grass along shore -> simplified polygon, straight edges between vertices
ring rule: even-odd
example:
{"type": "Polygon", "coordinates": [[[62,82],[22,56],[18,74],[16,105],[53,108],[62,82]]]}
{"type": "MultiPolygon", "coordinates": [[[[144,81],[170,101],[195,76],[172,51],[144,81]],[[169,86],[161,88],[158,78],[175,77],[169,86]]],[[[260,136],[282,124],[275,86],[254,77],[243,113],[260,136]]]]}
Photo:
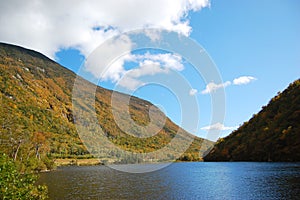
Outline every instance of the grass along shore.
{"type": "Polygon", "coordinates": [[[88,166],[99,165],[103,165],[103,164],[100,160],[96,158],[80,159],[69,158],[66,158],[62,159],[55,159],[55,161],[54,161],[56,166],[69,166],[73,165],[78,166],[88,166]]]}

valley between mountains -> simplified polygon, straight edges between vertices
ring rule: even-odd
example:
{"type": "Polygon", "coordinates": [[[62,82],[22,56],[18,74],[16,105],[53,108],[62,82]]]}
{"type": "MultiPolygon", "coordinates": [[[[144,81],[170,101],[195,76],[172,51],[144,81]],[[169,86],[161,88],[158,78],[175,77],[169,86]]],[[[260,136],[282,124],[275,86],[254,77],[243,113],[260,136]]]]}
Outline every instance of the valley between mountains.
{"type": "MultiPolygon", "coordinates": [[[[0,113],[0,136],[1,152],[8,155],[25,169],[29,167],[34,170],[52,169],[55,165],[54,161],[59,161],[64,164],[95,164],[91,158],[98,158],[102,164],[185,161],[300,161],[300,124],[300,80],[293,81],[285,91],[279,93],[257,114],[228,136],[224,138],[220,138],[213,147],[213,142],[194,136],[175,124],[150,102],[131,96],[129,106],[124,106],[120,103],[115,109],[118,117],[129,110],[130,116],[136,125],[125,121],[123,127],[139,136],[147,134],[146,130],[138,128],[150,124],[149,109],[154,108],[157,124],[153,124],[155,129],[160,127],[159,121],[161,117],[166,119],[160,131],[154,136],[142,138],[128,134],[117,125],[114,118],[111,101],[113,91],[97,86],[95,94],[95,101],[91,104],[84,101],[72,101],[72,92],[75,80],[76,74],[43,55],[37,52],[13,45],[0,43],[0,97],[1,102],[0,113]],[[95,110],[98,126],[93,127],[83,124],[76,127],[76,116],[74,116],[72,102],[82,110],[81,116],[89,125],[89,113],[95,110]],[[169,144],[177,135],[177,141],[172,147],[174,154],[167,151],[159,151],[169,144]],[[99,144],[99,134],[106,138],[115,148],[99,144]],[[89,132],[88,137],[80,138],[77,128],[89,132]],[[187,149],[183,148],[181,144],[192,141],[187,149]],[[157,152],[154,157],[146,157],[153,152],[157,152]],[[87,163],[78,160],[89,159],[87,163]],[[98,131],[100,126],[102,131],[98,131]]],[[[81,87],[88,89],[96,86],[82,78],[78,78],[81,87]]],[[[117,100],[121,102],[128,95],[117,92],[117,100]]]]}

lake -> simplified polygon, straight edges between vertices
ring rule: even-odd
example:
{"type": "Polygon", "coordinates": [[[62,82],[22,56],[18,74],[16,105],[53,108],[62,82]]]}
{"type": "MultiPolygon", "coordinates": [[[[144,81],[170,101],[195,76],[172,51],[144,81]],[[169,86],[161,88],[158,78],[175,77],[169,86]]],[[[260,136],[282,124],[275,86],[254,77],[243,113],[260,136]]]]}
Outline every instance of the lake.
{"type": "MultiPolygon", "coordinates": [[[[58,168],[58,170],[41,174],[39,182],[44,183],[48,186],[50,199],[300,199],[300,163],[278,163],[238,162],[187,162],[185,163],[174,163],[165,168],[154,172],[146,173],[139,173],[135,174],[118,171],[105,166],[67,167],[58,168]]],[[[124,165],[120,167],[147,167],[152,165],[124,165]]]]}

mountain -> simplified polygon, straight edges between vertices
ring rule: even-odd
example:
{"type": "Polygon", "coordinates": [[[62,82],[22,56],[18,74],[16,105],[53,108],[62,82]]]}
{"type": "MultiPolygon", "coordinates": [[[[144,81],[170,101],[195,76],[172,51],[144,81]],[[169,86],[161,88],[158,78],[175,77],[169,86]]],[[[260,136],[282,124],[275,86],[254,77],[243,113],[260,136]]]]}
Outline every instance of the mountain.
{"type": "MultiPolygon", "coordinates": [[[[72,103],[72,92],[74,83],[76,78],[76,74],[53,61],[47,57],[37,52],[20,47],[8,44],[0,43],[0,101],[1,105],[0,116],[0,142],[1,146],[0,151],[4,151],[16,160],[23,160],[31,157],[40,158],[42,156],[50,158],[82,158],[91,157],[85,146],[80,139],[76,129],[72,103]]],[[[111,103],[111,97],[113,91],[97,86],[96,90],[94,106],[99,124],[110,142],[123,150],[141,153],[153,152],[165,146],[175,137],[177,132],[181,133],[180,141],[194,140],[192,144],[180,160],[201,160],[201,152],[205,152],[212,142],[196,137],[188,133],[176,125],[167,117],[166,122],[162,129],[154,136],[146,138],[141,138],[130,136],[120,129],[114,120],[111,103]],[[203,147],[199,155],[199,153],[202,144],[203,147]]],[[[160,116],[165,116],[162,112],[149,102],[135,97],[130,97],[130,104],[129,109],[130,115],[135,123],[142,126],[149,124],[149,107],[154,108],[155,112],[160,116]]],[[[121,152],[112,151],[109,156],[103,157],[103,160],[107,160],[111,162],[137,162],[136,158],[128,158],[128,160],[118,160],[115,156],[121,152]]],[[[91,105],[83,101],[75,103],[87,112],[82,115],[86,117],[91,110],[91,105]]],[[[90,88],[96,86],[81,78],[80,83],[81,87],[90,88]]],[[[136,126],[133,126],[129,123],[125,122],[124,126],[130,131],[139,130],[136,126]]],[[[119,106],[117,112],[119,114],[126,112],[128,108],[123,106],[119,106]]],[[[118,99],[120,101],[128,95],[117,93],[118,99]]],[[[170,160],[175,159],[170,154],[168,158],[170,160]]],[[[161,160],[160,155],[158,155],[156,161],[161,160]]],[[[180,142],[179,141],[178,146],[180,150],[180,142]]],[[[88,138],[92,141],[95,138],[88,138]]]]}
{"type": "Polygon", "coordinates": [[[281,93],[279,92],[259,113],[254,115],[249,121],[245,123],[235,131],[225,138],[219,139],[212,150],[204,159],[206,161],[300,161],[300,82],[300,78],[294,82],[290,84],[288,88],[281,93]]]}

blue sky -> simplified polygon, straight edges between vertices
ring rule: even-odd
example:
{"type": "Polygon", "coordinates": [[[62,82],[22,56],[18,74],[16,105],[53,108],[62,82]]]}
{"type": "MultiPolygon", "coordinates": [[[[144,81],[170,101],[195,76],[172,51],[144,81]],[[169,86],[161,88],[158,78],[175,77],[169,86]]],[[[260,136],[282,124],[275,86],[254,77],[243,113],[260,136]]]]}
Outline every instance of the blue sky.
{"type": "Polygon", "coordinates": [[[246,75],[254,76],[257,80],[241,87],[226,87],[227,104],[225,125],[236,126],[247,120],[272,98],[278,91],[282,91],[291,82],[300,77],[300,27],[299,23],[300,15],[300,1],[211,1],[211,9],[204,9],[200,12],[191,15],[191,24],[194,28],[191,37],[194,38],[205,47],[217,65],[219,69],[224,81],[231,80],[236,77],[246,75]]]}
{"type": "MultiPolygon", "coordinates": [[[[13,43],[40,51],[53,58],[59,63],[75,72],[77,72],[89,53],[102,42],[118,33],[138,28],[153,27],[164,28],[175,31],[193,39],[204,48],[216,65],[223,80],[223,86],[226,96],[226,113],[225,120],[219,124],[211,124],[211,96],[204,92],[207,86],[203,79],[193,73],[192,66],[182,58],[181,62],[185,68],[181,70],[175,67],[177,71],[185,76],[193,87],[193,94],[199,100],[200,114],[199,129],[193,133],[199,136],[205,137],[209,126],[221,130],[221,137],[229,134],[233,129],[249,119],[278,92],[286,88],[288,84],[300,77],[300,2],[296,0],[266,0],[260,1],[256,0],[246,1],[233,0],[191,1],[192,3],[180,0],[178,5],[172,1],[153,1],[153,6],[144,1],[136,5],[141,7],[138,12],[134,6],[123,5],[124,8],[128,8],[128,12],[119,9],[122,5],[114,6],[110,13],[92,14],[92,6],[81,5],[82,10],[76,14],[76,9],[62,3],[59,8],[68,8],[70,13],[65,13],[59,9],[48,5],[31,5],[45,11],[33,26],[28,15],[30,6],[19,5],[28,20],[18,22],[14,14],[8,12],[14,3],[7,3],[0,6],[7,11],[7,16],[3,11],[0,22],[2,27],[6,27],[8,31],[0,30],[0,40],[4,42],[13,43]],[[11,25],[8,26],[4,20],[10,14],[11,25]],[[21,22],[28,25],[32,30],[22,29],[21,22]],[[23,41],[16,32],[24,32],[23,41]],[[84,32],[86,23],[89,24],[89,32],[84,32]],[[132,10],[136,10],[136,15],[132,14],[132,10]],[[60,19],[56,24],[54,19],[60,19]],[[86,16],[87,20],[81,20],[86,16]],[[58,25],[54,30],[50,29],[58,25]],[[56,11],[47,12],[51,9],[56,11]],[[78,23],[78,30],[75,28],[78,23]]],[[[180,125],[181,112],[175,97],[171,92],[163,88],[155,86],[147,87],[140,88],[132,94],[148,100],[155,104],[160,105],[169,117],[176,123],[180,125]]],[[[164,54],[169,52],[153,51],[150,58],[141,58],[134,64],[129,62],[123,64],[124,69],[129,70],[133,67],[139,67],[138,62],[150,61],[162,63],[154,59],[153,55],[164,54]]],[[[115,83],[111,77],[100,81],[99,85],[110,89],[114,88],[115,83]]],[[[168,64],[176,58],[168,57],[168,64]]],[[[111,5],[105,5],[100,4],[100,8],[111,5]]]]}

